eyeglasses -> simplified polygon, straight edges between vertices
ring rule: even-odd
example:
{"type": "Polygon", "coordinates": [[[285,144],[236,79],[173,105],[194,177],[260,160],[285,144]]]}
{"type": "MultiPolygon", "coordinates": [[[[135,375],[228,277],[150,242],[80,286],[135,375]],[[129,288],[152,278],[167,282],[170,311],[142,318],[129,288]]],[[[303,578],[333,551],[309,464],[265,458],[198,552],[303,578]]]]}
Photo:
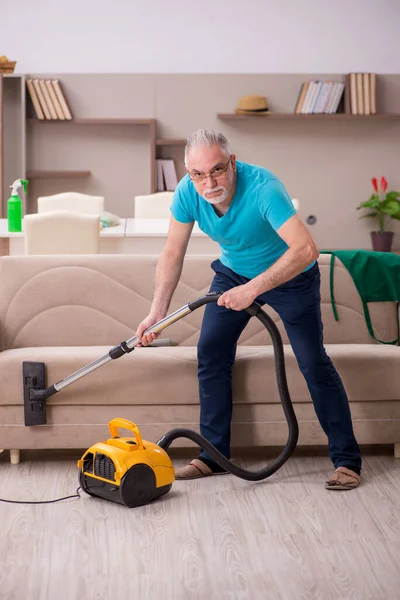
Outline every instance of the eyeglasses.
{"type": "Polygon", "coordinates": [[[193,173],[189,173],[190,180],[196,183],[203,182],[209,177],[213,179],[217,179],[221,177],[228,169],[230,165],[231,161],[231,156],[228,161],[225,165],[216,167],[208,174],[199,173],[195,172],[193,173]]]}

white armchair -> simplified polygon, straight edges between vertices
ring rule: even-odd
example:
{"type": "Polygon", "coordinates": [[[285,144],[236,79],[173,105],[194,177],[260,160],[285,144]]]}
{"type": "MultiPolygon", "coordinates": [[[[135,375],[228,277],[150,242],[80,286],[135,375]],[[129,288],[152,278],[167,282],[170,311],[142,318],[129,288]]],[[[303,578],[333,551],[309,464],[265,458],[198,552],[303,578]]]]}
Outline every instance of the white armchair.
{"type": "Polygon", "coordinates": [[[69,211],[51,211],[53,212],[31,214],[24,217],[23,224],[25,240],[25,255],[49,254],[94,254],[99,253],[100,237],[100,215],[80,214],[69,211]]]}
{"type": "Polygon", "coordinates": [[[38,213],[41,213],[58,210],[68,210],[75,213],[90,214],[99,214],[104,212],[104,197],[90,195],[74,192],[64,192],[48,196],[38,197],[37,203],[38,205],[38,213]]]}
{"type": "Polygon", "coordinates": [[[135,196],[134,201],[134,214],[135,218],[170,218],[170,206],[173,198],[174,192],[166,191],[164,192],[159,192],[152,194],[135,196]]]}

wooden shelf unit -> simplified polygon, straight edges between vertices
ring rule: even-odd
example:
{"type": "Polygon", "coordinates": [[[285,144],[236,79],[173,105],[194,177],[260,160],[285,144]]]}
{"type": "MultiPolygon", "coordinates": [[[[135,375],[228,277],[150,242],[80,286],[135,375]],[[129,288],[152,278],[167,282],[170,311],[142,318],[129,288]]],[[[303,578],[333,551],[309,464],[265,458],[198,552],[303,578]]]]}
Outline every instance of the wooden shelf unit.
{"type": "Polygon", "coordinates": [[[62,179],[60,178],[76,179],[87,178],[91,176],[91,170],[34,170],[30,171],[27,171],[27,180],[36,179],[62,179]]]}
{"type": "Polygon", "coordinates": [[[156,145],[159,146],[185,146],[186,144],[186,139],[182,138],[158,138],[156,141],[156,145]]]}
{"type": "MultiPolygon", "coordinates": [[[[184,138],[160,138],[162,137],[156,139],[156,159],[173,159],[178,181],[185,175],[183,155],[187,140],[184,138]]],[[[156,192],[157,188],[153,190],[156,192]]]]}
{"type": "Polygon", "coordinates": [[[0,80],[0,218],[2,218],[4,210],[3,192],[4,162],[4,144],[3,137],[4,139],[3,124],[3,105],[4,87],[3,78],[1,75],[0,80]]]}
{"type": "MultiPolygon", "coordinates": [[[[150,188],[153,193],[156,189],[156,120],[153,118],[97,118],[74,118],[71,120],[41,120],[34,118],[27,119],[27,123],[31,125],[36,125],[59,124],[66,125],[70,124],[75,125],[81,125],[132,126],[150,126],[150,152],[151,156],[150,177],[150,188]]],[[[90,171],[77,171],[71,170],[66,172],[58,171],[38,171],[39,175],[33,175],[33,178],[64,178],[68,177],[75,178],[82,178],[90,176],[90,171]]]]}
{"type": "MultiPolygon", "coordinates": [[[[15,178],[24,176],[38,182],[38,188],[57,187],[57,180],[60,180],[60,187],[68,185],[68,179],[81,181],[82,186],[90,188],[92,180],[85,179],[93,174],[88,170],[79,170],[81,164],[86,167],[84,158],[68,166],[68,156],[59,164],[66,165],[65,170],[51,168],[51,156],[43,158],[43,162],[35,162],[37,169],[29,169],[28,158],[29,141],[44,138],[45,145],[48,136],[56,146],[58,140],[61,145],[64,134],[68,139],[73,150],[74,140],[86,137],[101,137],[106,142],[110,132],[118,145],[120,133],[129,146],[132,132],[132,144],[135,145],[135,130],[121,128],[141,126],[148,128],[139,132],[143,151],[138,162],[141,166],[141,186],[154,192],[156,188],[156,158],[171,158],[175,160],[179,180],[185,173],[182,154],[187,140],[172,135],[183,135],[182,124],[179,114],[179,101],[175,108],[164,102],[164,90],[173,95],[172,83],[165,88],[165,82],[160,80],[160,87],[143,91],[143,101],[127,109],[125,104],[115,104],[106,75],[104,83],[97,89],[105,91],[108,99],[98,103],[94,91],[89,102],[82,91],[83,102],[77,102],[77,111],[86,114],[107,114],[107,117],[77,117],[70,120],[40,120],[34,117],[29,94],[26,88],[26,79],[32,75],[0,76],[0,217],[6,210],[5,200],[8,196],[9,185],[15,178]],[[142,118],[112,117],[111,114],[155,115],[156,106],[163,124],[157,123],[156,117],[142,118]],[[69,123],[72,127],[68,132],[64,129],[69,123]],[[114,126],[118,129],[115,137],[112,130],[114,126]],[[88,132],[91,126],[99,128],[88,132]],[[161,126],[157,137],[157,124],[161,126]]],[[[300,123],[307,124],[300,128],[304,135],[310,123],[314,122],[318,124],[310,128],[325,126],[328,122],[341,123],[359,122],[362,132],[365,123],[382,123],[382,129],[387,129],[385,122],[396,125],[400,118],[400,104],[393,100],[397,95],[398,85],[392,76],[383,76],[378,106],[384,112],[373,115],[354,115],[341,112],[333,114],[300,114],[284,112],[275,112],[249,115],[225,112],[216,113],[208,125],[215,126],[216,119],[226,126],[240,125],[240,135],[251,135],[251,127],[246,131],[246,124],[262,121],[300,123]]],[[[287,100],[293,89],[285,75],[282,81],[282,89],[278,75],[277,83],[271,87],[278,110],[292,110],[292,103],[287,100]]],[[[227,88],[226,94],[222,85],[219,97],[220,106],[231,107],[235,99],[232,95],[235,88],[227,88]]],[[[206,122],[210,115],[202,111],[201,102],[185,127],[195,127],[199,120],[206,122]]],[[[137,89],[136,80],[133,75],[131,87],[122,87],[123,91],[137,89]]],[[[78,97],[82,92],[79,84],[71,87],[78,97]]],[[[136,166],[136,155],[131,163],[133,172],[136,166]]],[[[298,87],[300,76],[293,76],[298,87]]],[[[269,84],[263,79],[259,81],[262,86],[269,84]]],[[[87,164],[96,176],[96,168],[87,164]]],[[[274,128],[275,134],[279,134],[279,126],[274,128]]],[[[108,174],[104,174],[103,181],[108,180],[108,174]]],[[[234,81],[236,76],[228,77],[234,81]]]]}
{"type": "Polygon", "coordinates": [[[381,120],[400,119],[400,114],[395,114],[385,113],[370,115],[355,115],[344,113],[325,114],[323,113],[301,114],[291,113],[271,113],[256,114],[256,113],[247,114],[227,113],[218,113],[217,115],[218,119],[226,121],[229,120],[244,120],[255,119],[268,121],[269,120],[296,120],[301,121],[326,120],[330,120],[334,121],[339,120],[355,120],[366,121],[381,120]]]}
{"type": "MultiPolygon", "coordinates": [[[[26,121],[25,106],[25,76],[16,74],[0,74],[0,217],[7,216],[7,200],[10,195],[10,185],[14,180],[24,177],[26,172],[25,150],[26,142],[25,125],[26,121]]],[[[25,196],[23,194],[22,201],[24,206],[25,196]]]]}
{"type": "Polygon", "coordinates": [[[26,119],[29,124],[52,124],[56,123],[63,124],[94,125],[152,125],[155,123],[155,119],[149,118],[150,119],[114,118],[74,118],[71,120],[60,120],[56,119],[52,120],[26,119]]]}

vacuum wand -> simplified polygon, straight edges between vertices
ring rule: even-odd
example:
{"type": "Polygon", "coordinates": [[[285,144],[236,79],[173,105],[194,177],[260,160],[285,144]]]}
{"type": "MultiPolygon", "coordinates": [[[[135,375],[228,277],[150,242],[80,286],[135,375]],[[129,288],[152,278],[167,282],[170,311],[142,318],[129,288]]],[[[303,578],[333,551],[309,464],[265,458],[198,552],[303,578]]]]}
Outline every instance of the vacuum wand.
{"type": "MultiPolygon", "coordinates": [[[[133,351],[140,341],[136,335],[112,348],[108,353],[49,387],[45,388],[45,380],[44,363],[32,362],[23,362],[24,403],[25,407],[25,425],[45,424],[45,403],[46,399],[107,363],[133,351]]],[[[216,302],[222,294],[221,292],[215,293],[211,292],[191,303],[185,305],[148,328],[143,334],[157,333],[188,315],[196,309],[210,302],[216,302]]]]}

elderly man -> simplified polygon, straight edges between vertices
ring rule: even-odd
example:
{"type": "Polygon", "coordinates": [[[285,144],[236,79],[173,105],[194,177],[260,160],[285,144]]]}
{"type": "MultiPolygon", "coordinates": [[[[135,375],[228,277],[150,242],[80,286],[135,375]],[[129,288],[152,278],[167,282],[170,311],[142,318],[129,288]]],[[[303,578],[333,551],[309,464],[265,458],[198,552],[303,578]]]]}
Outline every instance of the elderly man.
{"type": "MultiPolygon", "coordinates": [[[[210,265],[215,273],[210,290],[224,292],[216,303],[208,304],[205,309],[198,346],[198,371],[200,402],[200,433],[226,456],[230,457],[230,433],[232,410],[232,369],[235,359],[237,340],[251,317],[244,309],[253,303],[268,304],[280,315],[301,371],[306,381],[318,419],[329,440],[329,454],[335,468],[334,474],[326,483],[326,489],[352,489],[360,484],[361,456],[354,434],[348,400],[341,380],[324,347],[320,305],[320,276],[317,258],[319,254],[307,229],[297,214],[292,202],[281,181],[267,169],[237,160],[223,134],[199,129],[188,138],[185,153],[186,176],[180,181],[173,198],[168,238],[157,265],[154,295],[150,313],[138,327],[137,334],[143,346],[149,344],[157,335],[143,336],[143,332],[167,314],[171,298],[179,280],[187,246],[195,220],[203,231],[220,244],[221,256],[210,265]]],[[[199,457],[176,472],[176,479],[193,479],[223,472],[203,450],[199,457]]]]}

